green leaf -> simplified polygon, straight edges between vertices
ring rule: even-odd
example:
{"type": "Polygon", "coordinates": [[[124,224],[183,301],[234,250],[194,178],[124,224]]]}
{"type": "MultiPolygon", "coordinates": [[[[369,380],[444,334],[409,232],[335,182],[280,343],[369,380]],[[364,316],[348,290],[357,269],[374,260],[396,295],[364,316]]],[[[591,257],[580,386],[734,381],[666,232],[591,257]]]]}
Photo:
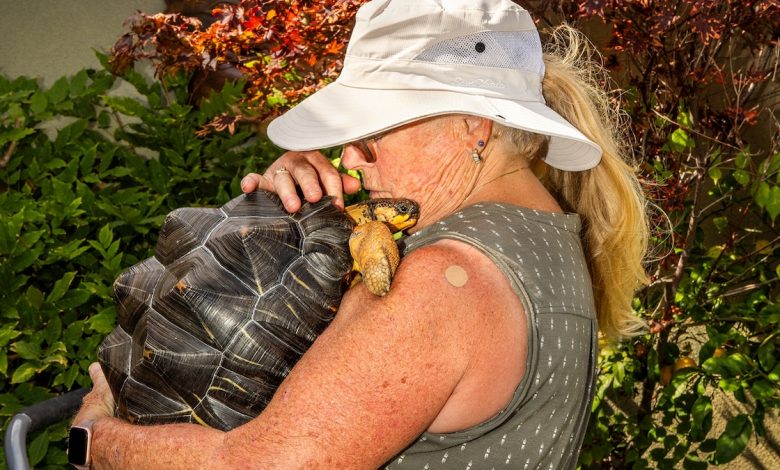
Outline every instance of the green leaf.
{"type": "Polygon", "coordinates": [[[130,97],[114,96],[107,96],[105,99],[108,106],[117,111],[128,116],[139,116],[145,113],[145,108],[136,100],[130,97]]]}
{"type": "Polygon", "coordinates": [[[775,396],[778,392],[778,390],[773,384],[766,380],[759,380],[751,385],[750,391],[756,400],[768,400],[775,396]]]}
{"type": "Polygon", "coordinates": [[[111,117],[109,112],[105,111],[101,111],[98,116],[98,126],[103,129],[107,128],[110,126],[111,122],[111,117]]]}
{"type": "Polygon", "coordinates": [[[769,199],[766,205],[766,209],[772,220],[773,221],[780,212],[780,187],[776,186],[773,186],[770,191],[769,199]]]}
{"type": "Polygon", "coordinates": [[[86,289],[71,289],[62,297],[58,303],[58,306],[65,310],[72,309],[78,307],[82,305],[88,301],[92,295],[92,293],[86,289]]]}
{"type": "Polygon", "coordinates": [[[751,175],[747,171],[740,169],[733,171],[733,176],[740,185],[745,186],[749,183],[751,179],[751,175]]]}
{"type": "Polygon", "coordinates": [[[45,456],[49,445],[49,436],[48,431],[45,430],[34,438],[28,447],[28,456],[30,465],[34,466],[41,462],[45,456]]]}
{"type": "Polygon", "coordinates": [[[186,163],[182,157],[179,153],[173,150],[169,149],[162,149],[162,156],[165,157],[165,160],[161,159],[161,163],[165,164],[168,163],[172,164],[174,166],[181,167],[185,167],[186,163]]]}
{"type": "Polygon", "coordinates": [[[693,125],[693,118],[691,113],[686,111],[680,111],[677,116],[677,123],[684,127],[691,128],[693,125]]]}
{"type": "Polygon", "coordinates": [[[749,149],[744,149],[738,153],[735,159],[735,164],[737,168],[742,169],[746,168],[750,160],[750,154],[749,149]]]}
{"type": "Polygon", "coordinates": [[[49,319],[45,329],[44,328],[43,337],[46,344],[51,345],[58,341],[60,339],[62,331],[62,322],[59,316],[53,315],[49,319]]]}
{"type": "Polygon", "coordinates": [[[41,306],[44,300],[43,293],[39,290],[33,286],[30,286],[26,292],[26,297],[31,306],[37,309],[41,306]]]}
{"type": "Polygon", "coordinates": [[[73,76],[70,82],[70,93],[72,97],[76,97],[82,93],[83,93],[86,87],[87,77],[86,70],[81,70],[73,76]]]}
{"type": "Polygon", "coordinates": [[[37,367],[31,363],[24,363],[17,368],[14,372],[12,376],[11,383],[14,384],[27,382],[28,380],[34,376],[37,371],[37,367]]]}
{"type": "Polygon", "coordinates": [[[19,336],[21,332],[14,329],[16,325],[8,323],[0,327],[0,347],[4,347],[10,340],[15,338],[19,336]]]}
{"type": "Polygon", "coordinates": [[[685,151],[687,149],[696,147],[695,146],[694,142],[686,131],[682,129],[676,129],[670,136],[668,142],[670,147],[672,151],[681,152],[685,151]]]}
{"type": "Polygon", "coordinates": [[[68,388],[71,388],[77,377],[79,373],[79,368],[77,364],[72,364],[66,371],[59,374],[55,379],[54,386],[61,384],[68,388]]]}
{"type": "Polygon", "coordinates": [[[717,464],[721,465],[734,459],[746,448],[753,429],[752,424],[747,415],[741,414],[727,422],[726,428],[717,441],[714,459],[717,464]]]}
{"type": "Polygon", "coordinates": [[[764,370],[768,372],[772,370],[777,362],[775,354],[776,348],[774,343],[770,341],[765,342],[767,343],[761,345],[758,350],[757,356],[758,356],[759,363],[764,370]]]}
{"type": "Polygon", "coordinates": [[[0,146],[3,146],[9,142],[18,141],[31,134],[36,133],[35,129],[29,128],[23,128],[14,128],[7,131],[3,131],[0,135],[0,146]]]}
{"type": "Polygon", "coordinates": [[[46,302],[53,303],[62,298],[65,293],[69,288],[77,273],[75,271],[65,273],[61,279],[57,281],[48,296],[46,302]]]}
{"type": "Polygon", "coordinates": [[[683,470],[705,470],[709,468],[709,464],[705,461],[702,460],[698,457],[690,454],[685,456],[683,463],[683,470]]]}
{"type": "Polygon", "coordinates": [[[708,396],[699,396],[694,403],[692,410],[692,418],[691,439],[694,441],[701,441],[707,436],[712,426],[712,420],[713,408],[711,400],[708,396]]]}
{"type": "Polygon", "coordinates": [[[710,248],[707,252],[706,256],[712,259],[716,259],[721,255],[725,248],[725,244],[721,245],[715,245],[711,247],[710,248]]]}
{"type": "Polygon", "coordinates": [[[768,183],[764,181],[760,183],[758,188],[754,196],[754,199],[758,206],[763,209],[769,204],[771,196],[771,188],[768,183]]]}
{"type": "Polygon", "coordinates": [[[105,224],[100,230],[98,236],[98,240],[103,247],[107,249],[111,244],[113,237],[109,224],[105,224]]]}
{"type": "Polygon", "coordinates": [[[35,360],[39,358],[41,354],[40,344],[26,341],[18,341],[11,346],[11,350],[17,353],[22,359],[27,360],[35,360]]]}
{"type": "Polygon", "coordinates": [[[772,381],[775,382],[780,382],[780,364],[777,364],[773,370],[769,373],[767,377],[772,381]]]}
{"type": "Polygon", "coordinates": [[[708,171],[708,174],[713,181],[713,183],[717,185],[719,181],[722,177],[722,172],[719,168],[715,167],[710,167],[708,171]]]}
{"type": "Polygon", "coordinates": [[[46,95],[43,91],[38,91],[31,97],[30,104],[30,110],[35,114],[39,114],[44,112],[48,104],[48,100],[46,95]]]}
{"type": "Polygon", "coordinates": [[[91,329],[99,333],[110,333],[116,325],[116,316],[112,309],[111,311],[102,312],[90,318],[87,322],[91,329]]]}
{"type": "Polygon", "coordinates": [[[730,376],[738,375],[741,370],[739,363],[731,361],[729,357],[709,357],[702,365],[702,369],[706,372],[713,375],[730,376]]]}
{"type": "Polygon", "coordinates": [[[55,104],[59,103],[67,97],[69,92],[69,87],[67,79],[64,76],[55,82],[52,87],[49,91],[49,99],[51,103],[55,104]]]}
{"type": "Polygon", "coordinates": [[[7,354],[5,350],[0,350],[0,373],[3,377],[7,377],[7,373],[8,363],[7,354]]]}
{"type": "Polygon", "coordinates": [[[771,175],[780,169],[780,151],[771,157],[767,159],[768,161],[768,165],[766,170],[767,174],[771,175]]]}

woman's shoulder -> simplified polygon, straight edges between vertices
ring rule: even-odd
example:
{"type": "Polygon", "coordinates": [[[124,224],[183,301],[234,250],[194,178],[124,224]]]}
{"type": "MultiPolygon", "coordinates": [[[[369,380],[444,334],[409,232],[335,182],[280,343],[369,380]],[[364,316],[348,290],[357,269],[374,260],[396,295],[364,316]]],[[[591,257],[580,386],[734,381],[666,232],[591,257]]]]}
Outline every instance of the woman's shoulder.
{"type": "Polygon", "coordinates": [[[443,347],[447,344],[457,344],[457,352],[468,354],[468,348],[464,348],[464,332],[470,332],[468,341],[476,340],[484,327],[489,315],[499,315],[506,305],[518,301],[508,280],[489,258],[475,247],[455,240],[443,239],[416,249],[403,257],[393,280],[390,291],[385,297],[377,297],[370,294],[361,286],[354,288],[345,296],[338,316],[367,315],[378,316],[374,320],[381,323],[383,318],[392,318],[391,325],[383,325],[390,330],[403,328],[407,324],[412,324],[419,329],[429,329],[429,335],[438,337],[439,344],[433,347],[443,347]]]}

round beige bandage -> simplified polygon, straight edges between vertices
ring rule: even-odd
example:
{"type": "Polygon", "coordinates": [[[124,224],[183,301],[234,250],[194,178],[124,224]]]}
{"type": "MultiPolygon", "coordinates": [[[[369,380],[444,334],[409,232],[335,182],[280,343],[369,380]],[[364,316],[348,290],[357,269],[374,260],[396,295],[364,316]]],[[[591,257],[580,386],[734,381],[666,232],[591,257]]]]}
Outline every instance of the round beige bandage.
{"type": "Polygon", "coordinates": [[[466,284],[468,279],[468,275],[464,268],[457,265],[453,265],[448,267],[445,271],[445,279],[452,285],[456,287],[461,287],[466,284]]]}

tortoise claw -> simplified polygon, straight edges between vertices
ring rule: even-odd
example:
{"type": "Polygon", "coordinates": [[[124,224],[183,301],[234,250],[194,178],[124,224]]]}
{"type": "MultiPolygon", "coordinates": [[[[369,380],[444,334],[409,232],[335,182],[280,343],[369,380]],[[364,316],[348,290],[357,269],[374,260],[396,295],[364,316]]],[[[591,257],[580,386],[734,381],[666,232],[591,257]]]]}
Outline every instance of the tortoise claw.
{"type": "Polygon", "coordinates": [[[390,262],[386,256],[376,257],[367,261],[366,265],[363,270],[363,280],[368,290],[373,294],[381,297],[387,294],[389,291],[392,278],[392,271],[390,262]]]}
{"type": "Polygon", "coordinates": [[[370,292],[378,296],[385,296],[389,291],[391,282],[400,260],[399,250],[388,227],[382,222],[372,221],[356,226],[350,238],[350,251],[354,260],[354,269],[362,274],[363,281],[370,292]]]}

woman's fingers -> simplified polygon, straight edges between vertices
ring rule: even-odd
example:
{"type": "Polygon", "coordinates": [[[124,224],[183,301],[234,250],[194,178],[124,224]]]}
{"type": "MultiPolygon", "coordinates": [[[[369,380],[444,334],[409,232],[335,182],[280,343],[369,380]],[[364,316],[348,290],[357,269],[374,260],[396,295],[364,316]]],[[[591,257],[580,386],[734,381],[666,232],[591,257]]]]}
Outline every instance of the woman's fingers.
{"type": "Polygon", "coordinates": [[[73,423],[76,424],[89,420],[95,420],[113,416],[114,412],[115,402],[109,386],[100,366],[98,362],[91,364],[89,368],[90,377],[93,383],[93,389],[83,398],[81,407],[74,418],[73,423]]]}
{"type": "Polygon", "coordinates": [[[350,175],[341,173],[339,174],[341,181],[341,186],[345,194],[354,194],[358,192],[361,188],[361,184],[360,180],[350,175]]]}
{"type": "Polygon", "coordinates": [[[317,202],[326,194],[334,198],[334,204],[340,208],[344,207],[344,192],[351,194],[359,190],[360,184],[358,180],[352,177],[340,174],[327,158],[318,151],[287,152],[269,166],[264,174],[251,173],[245,176],[241,182],[242,191],[249,192],[260,189],[277,192],[287,211],[294,212],[299,210],[302,202],[298,191],[298,187],[305,199],[310,202],[317,202]]]}
{"type": "Polygon", "coordinates": [[[93,383],[93,392],[97,393],[108,412],[112,414],[114,406],[114,399],[106,378],[99,363],[95,362],[90,365],[89,370],[90,377],[93,383]]]}
{"type": "Polygon", "coordinates": [[[248,173],[241,181],[241,188],[244,193],[252,192],[258,190],[264,190],[273,191],[273,182],[266,180],[263,176],[256,173],[248,173]]]}
{"type": "Polygon", "coordinates": [[[297,212],[300,208],[302,202],[297,192],[296,185],[292,171],[283,166],[273,169],[269,167],[264,176],[273,181],[274,190],[280,198],[286,210],[291,213],[297,212]]]}

